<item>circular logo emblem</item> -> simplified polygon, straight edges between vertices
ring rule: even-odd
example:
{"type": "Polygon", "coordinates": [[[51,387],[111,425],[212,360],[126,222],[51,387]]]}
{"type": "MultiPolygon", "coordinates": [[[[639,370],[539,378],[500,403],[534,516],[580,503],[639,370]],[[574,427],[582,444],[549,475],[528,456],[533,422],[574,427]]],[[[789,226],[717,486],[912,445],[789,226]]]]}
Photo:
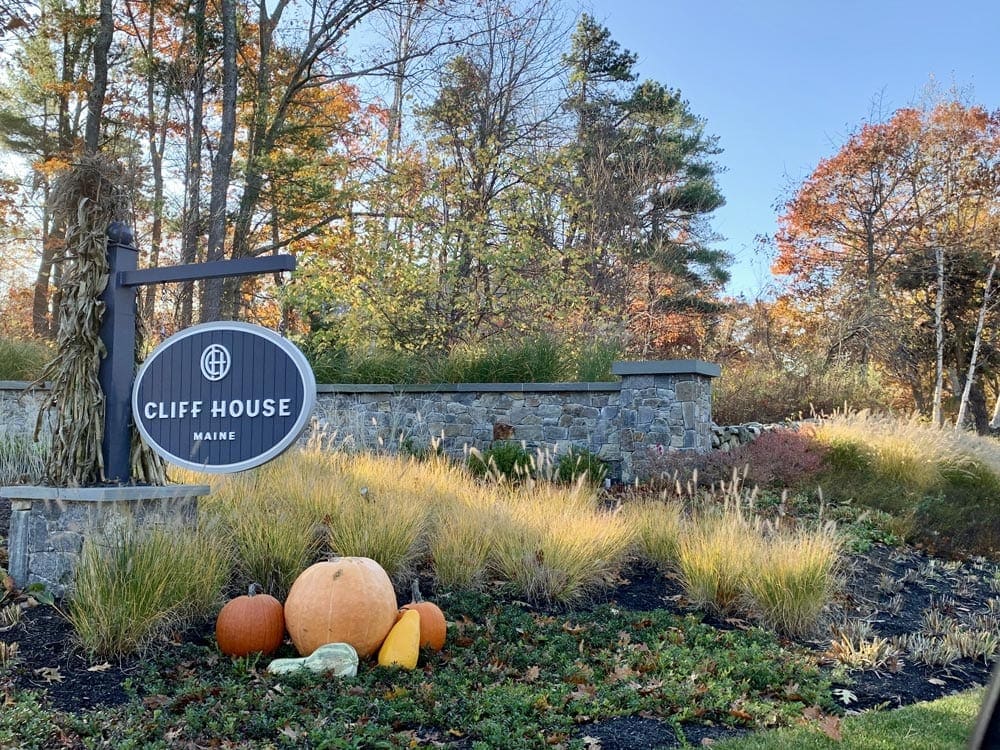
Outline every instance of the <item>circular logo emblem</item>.
{"type": "Polygon", "coordinates": [[[226,347],[218,344],[212,344],[204,349],[200,361],[200,367],[202,375],[208,380],[214,382],[220,381],[228,374],[231,364],[231,358],[230,353],[226,347]]]}

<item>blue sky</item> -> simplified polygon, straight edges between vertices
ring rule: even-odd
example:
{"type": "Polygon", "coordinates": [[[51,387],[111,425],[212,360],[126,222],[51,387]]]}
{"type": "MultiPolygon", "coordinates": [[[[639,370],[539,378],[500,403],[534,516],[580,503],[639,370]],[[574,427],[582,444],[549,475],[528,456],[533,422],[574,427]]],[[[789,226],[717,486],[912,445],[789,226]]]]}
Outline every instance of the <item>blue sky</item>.
{"type": "Polygon", "coordinates": [[[694,113],[706,119],[708,132],[717,136],[724,151],[717,160],[727,170],[718,178],[728,204],[717,212],[713,227],[727,238],[723,246],[736,257],[728,292],[754,297],[770,277],[767,260],[755,252],[754,235],[773,234],[777,226],[774,205],[824,157],[833,154],[859,124],[880,110],[887,116],[900,107],[919,103],[932,79],[943,92],[957,88],[966,100],[993,110],[1000,107],[1000,3],[983,1],[875,0],[780,1],[776,0],[707,0],[700,2],[669,0],[584,0],[583,8],[611,30],[613,39],[640,57],[636,68],[641,78],[651,78],[681,91],[694,113]]]}

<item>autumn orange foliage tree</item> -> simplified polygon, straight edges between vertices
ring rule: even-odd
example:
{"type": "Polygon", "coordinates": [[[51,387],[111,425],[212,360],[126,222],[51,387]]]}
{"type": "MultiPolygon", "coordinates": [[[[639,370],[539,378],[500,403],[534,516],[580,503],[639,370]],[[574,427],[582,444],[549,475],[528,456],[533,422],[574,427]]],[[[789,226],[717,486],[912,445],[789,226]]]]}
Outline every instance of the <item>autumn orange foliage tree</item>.
{"type": "MultiPolygon", "coordinates": [[[[976,339],[976,320],[983,296],[989,257],[996,240],[996,212],[1000,202],[1000,116],[950,100],[930,107],[901,109],[885,122],[864,124],[835,155],[822,161],[787,203],[779,224],[774,272],[784,277],[783,300],[795,314],[812,321],[820,335],[816,341],[827,361],[841,360],[880,368],[910,388],[914,408],[935,413],[942,400],[943,380],[953,397],[961,393],[976,339]]],[[[980,382],[969,384],[972,412],[980,429],[986,426],[985,394],[980,382]]],[[[992,342],[983,342],[983,372],[989,375],[998,364],[992,342]]]]}

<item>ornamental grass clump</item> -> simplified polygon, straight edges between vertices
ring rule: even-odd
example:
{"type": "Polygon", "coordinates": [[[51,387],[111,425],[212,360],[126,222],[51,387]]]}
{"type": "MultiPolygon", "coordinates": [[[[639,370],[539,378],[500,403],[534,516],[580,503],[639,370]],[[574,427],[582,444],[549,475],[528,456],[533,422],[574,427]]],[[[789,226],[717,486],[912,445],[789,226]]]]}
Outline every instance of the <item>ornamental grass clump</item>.
{"type": "Polygon", "coordinates": [[[651,563],[664,572],[676,570],[678,562],[680,539],[685,528],[683,505],[679,502],[662,500],[640,500],[623,505],[622,513],[627,522],[635,531],[637,552],[641,558],[651,563]]]}
{"type": "Polygon", "coordinates": [[[794,637],[805,636],[815,632],[824,611],[837,588],[837,569],[841,545],[833,524],[828,524],[816,529],[798,529],[776,532],[768,536],[758,548],[755,568],[745,579],[751,607],[757,618],[780,633],[794,637]]]}
{"type": "Polygon", "coordinates": [[[193,528],[174,521],[162,525],[139,528],[131,524],[123,524],[85,541],[77,567],[66,614],[81,644],[86,651],[105,658],[118,657],[143,651],[154,640],[169,630],[214,615],[230,573],[229,550],[215,527],[209,524],[193,528]]]}
{"type": "Polygon", "coordinates": [[[469,590],[479,588],[485,579],[493,548],[493,531],[505,516],[497,506],[495,496],[491,488],[471,486],[463,498],[440,504],[436,509],[433,532],[429,537],[428,550],[436,579],[440,585],[448,588],[469,590]]]}
{"type": "Polygon", "coordinates": [[[305,500],[314,485],[304,461],[294,462],[286,457],[253,471],[230,476],[202,503],[205,513],[214,513],[219,519],[233,551],[234,582],[240,591],[252,582],[259,583],[266,592],[280,599],[284,597],[299,573],[315,559],[320,545],[319,524],[311,507],[305,500]]]}
{"type": "Polygon", "coordinates": [[[14,434],[0,434],[0,486],[40,484],[44,479],[48,448],[48,441],[36,441],[26,436],[14,434]]]}
{"type": "Polygon", "coordinates": [[[728,509],[719,513],[705,512],[689,522],[679,538],[677,564],[688,599],[697,606],[722,614],[730,614],[745,606],[749,578],[753,575],[761,554],[762,536],[754,524],[740,512],[728,509]]]}
{"type": "Polygon", "coordinates": [[[49,344],[41,340],[23,340],[3,337],[0,341],[0,380],[27,381],[34,381],[39,378],[45,365],[52,357],[52,350],[49,344]]]}
{"type": "Polygon", "coordinates": [[[548,483],[530,483],[517,487],[497,485],[501,514],[492,532],[494,539],[493,566],[499,577],[512,583],[518,594],[534,601],[569,603],[608,583],[620,568],[633,542],[634,532],[620,514],[598,508],[595,492],[588,486],[579,484],[569,488],[548,483]]]}

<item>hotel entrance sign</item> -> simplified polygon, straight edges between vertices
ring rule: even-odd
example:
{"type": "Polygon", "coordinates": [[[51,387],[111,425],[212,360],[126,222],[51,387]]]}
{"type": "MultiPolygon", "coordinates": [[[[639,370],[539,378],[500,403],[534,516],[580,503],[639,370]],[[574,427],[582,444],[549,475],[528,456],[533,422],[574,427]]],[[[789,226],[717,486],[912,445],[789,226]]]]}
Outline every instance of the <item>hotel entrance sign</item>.
{"type": "Polygon", "coordinates": [[[141,435],[154,451],[169,462],[190,469],[215,473],[235,472],[258,466],[276,457],[294,442],[308,421],[315,403],[316,386],[313,373],[302,352],[287,340],[266,328],[239,322],[225,321],[192,326],[163,341],[148,357],[136,377],[132,393],[132,417],[141,435]]]}

